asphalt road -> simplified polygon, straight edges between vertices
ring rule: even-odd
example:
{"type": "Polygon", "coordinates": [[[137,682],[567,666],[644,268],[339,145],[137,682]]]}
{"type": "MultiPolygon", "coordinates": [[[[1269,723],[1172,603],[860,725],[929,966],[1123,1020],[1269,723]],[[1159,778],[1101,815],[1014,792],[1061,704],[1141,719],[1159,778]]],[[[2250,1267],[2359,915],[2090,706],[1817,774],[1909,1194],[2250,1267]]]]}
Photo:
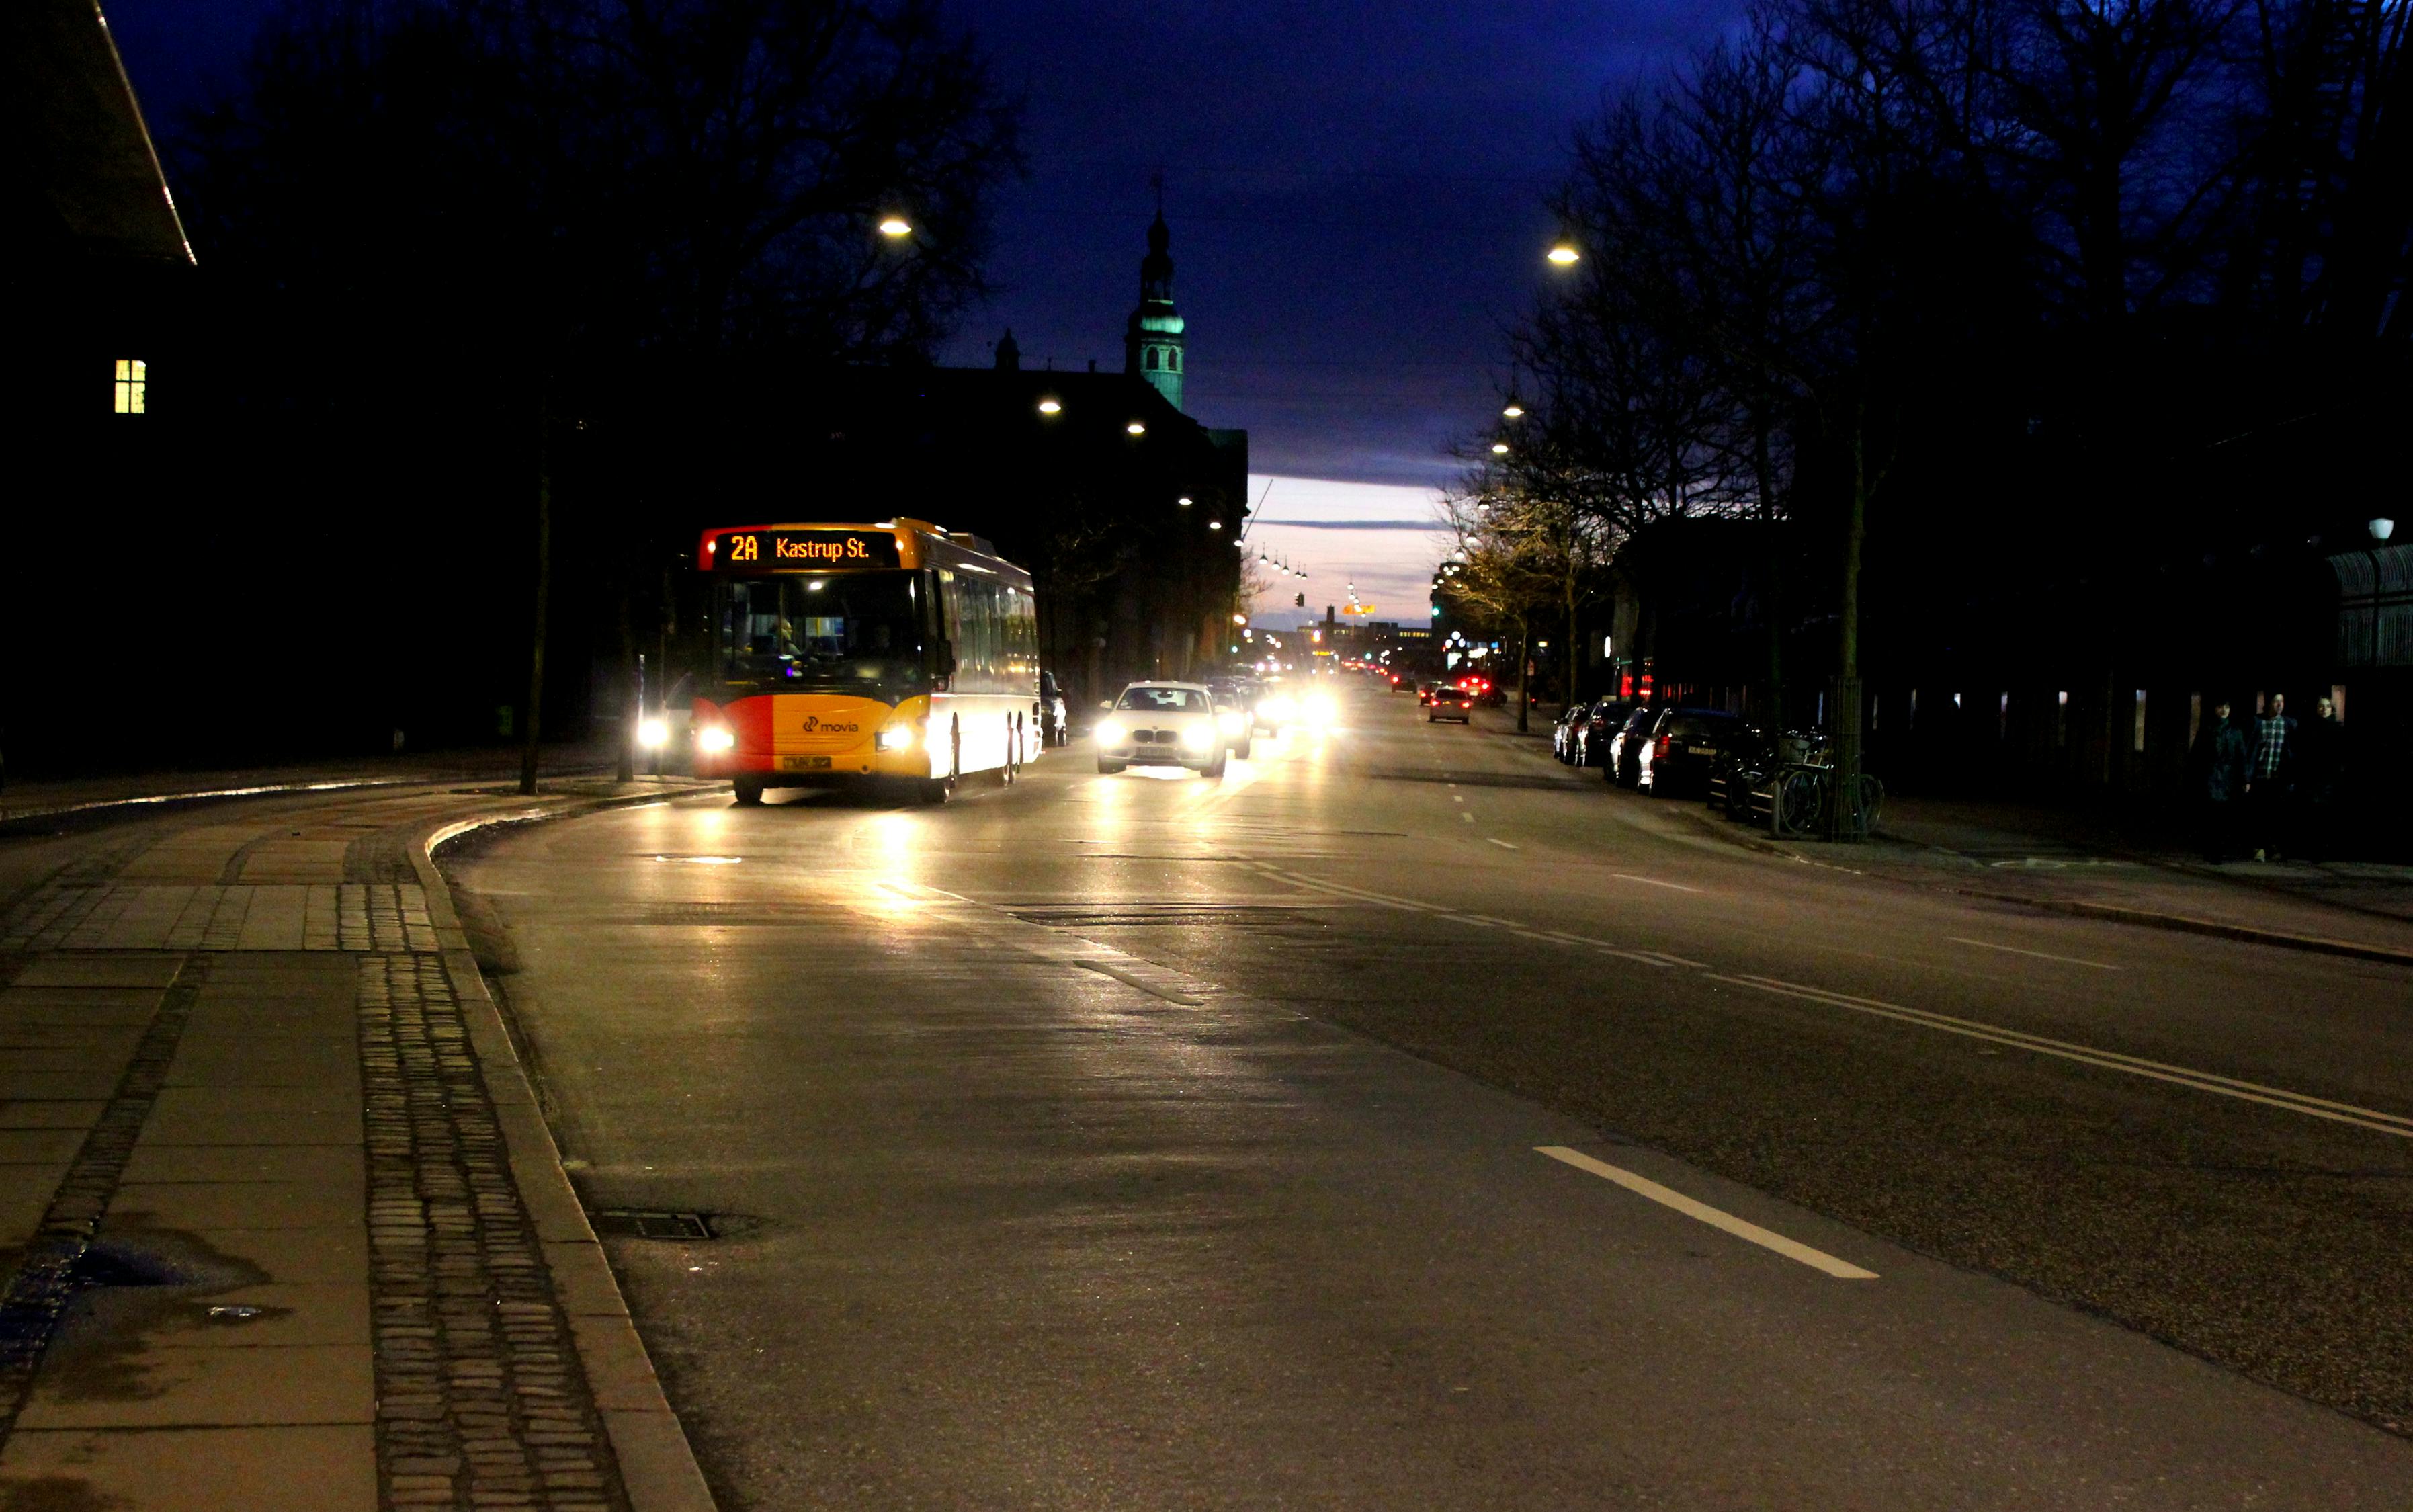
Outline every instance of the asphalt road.
{"type": "Polygon", "coordinates": [[[1407,699],[1351,687],[1338,733],[1263,742],[1223,779],[1097,775],[1082,751],[1053,753],[1024,780],[932,811],[807,795],[748,810],[706,796],[513,833],[455,860],[589,1206],[718,1214],[720,1238],[609,1240],[634,1313],[725,1507],[2381,1507],[2413,1506],[2413,1316],[2404,1260],[2413,1193],[2413,975],[2398,968],[1994,907],[1741,850],[1694,807],[1612,793],[1497,727],[1427,727],[1407,699]]]}

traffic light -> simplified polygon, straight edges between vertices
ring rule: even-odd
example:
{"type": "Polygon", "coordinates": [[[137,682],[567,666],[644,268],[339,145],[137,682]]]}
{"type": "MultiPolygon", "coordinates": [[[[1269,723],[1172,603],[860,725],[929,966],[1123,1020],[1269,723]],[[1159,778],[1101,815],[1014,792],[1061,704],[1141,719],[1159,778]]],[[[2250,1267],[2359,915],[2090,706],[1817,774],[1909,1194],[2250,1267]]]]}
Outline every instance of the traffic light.
{"type": "Polygon", "coordinates": [[[1295,595],[1295,606],[1302,608],[1306,607],[1305,598],[1303,592],[1295,595]]]}

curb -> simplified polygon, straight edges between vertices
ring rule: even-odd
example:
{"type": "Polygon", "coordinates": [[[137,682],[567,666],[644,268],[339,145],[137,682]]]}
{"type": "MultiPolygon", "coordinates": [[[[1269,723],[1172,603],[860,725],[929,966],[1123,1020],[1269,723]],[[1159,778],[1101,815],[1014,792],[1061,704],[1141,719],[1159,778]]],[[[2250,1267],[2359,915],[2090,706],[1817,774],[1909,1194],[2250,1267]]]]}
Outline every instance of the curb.
{"type": "Polygon", "coordinates": [[[2320,937],[2296,934],[2117,905],[2065,899],[2040,898],[1962,888],[1953,890],[1963,896],[2050,912],[2313,953],[2371,960],[2388,964],[2413,966],[2413,951],[2320,937]]]}
{"type": "Polygon", "coordinates": [[[473,1050],[485,1073],[513,1176],[535,1228],[633,1512],[717,1512],[717,1505],[633,1324],[607,1260],[567,1173],[515,1048],[471,952],[448,884],[432,858],[434,851],[452,838],[491,825],[574,817],[660,799],[645,796],[507,812],[443,824],[426,832],[407,852],[424,891],[446,971],[462,1006],[473,1050]]]}

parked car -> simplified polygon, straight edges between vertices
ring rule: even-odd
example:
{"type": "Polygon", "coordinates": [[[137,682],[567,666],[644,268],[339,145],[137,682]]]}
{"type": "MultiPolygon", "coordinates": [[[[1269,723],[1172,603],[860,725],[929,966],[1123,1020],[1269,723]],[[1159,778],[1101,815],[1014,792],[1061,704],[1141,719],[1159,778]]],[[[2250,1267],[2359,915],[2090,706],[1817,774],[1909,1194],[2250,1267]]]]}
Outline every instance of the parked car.
{"type": "Polygon", "coordinates": [[[1429,723],[1453,719],[1462,724],[1471,724],[1471,713],[1477,696],[1470,689],[1443,685],[1435,688],[1427,701],[1427,719],[1429,723]]]}
{"type": "Polygon", "coordinates": [[[1229,740],[1208,689],[1197,683],[1148,682],[1129,684],[1118,698],[1105,704],[1094,733],[1098,771],[1102,774],[1120,773],[1130,764],[1181,765],[1216,778],[1224,774],[1229,740]]]}
{"type": "Polygon", "coordinates": [[[1574,730],[1576,720],[1589,716],[1589,704],[1572,704],[1562,710],[1554,723],[1552,734],[1553,754],[1563,764],[1573,764],[1575,760],[1574,730]]]}
{"type": "Polygon", "coordinates": [[[1636,706],[1607,741],[1603,766],[1605,778],[1613,785],[1633,786],[1638,778],[1641,749],[1648,740],[1661,711],[1656,705],[1640,704],[1636,706]]]}
{"type": "Polygon", "coordinates": [[[1710,767],[1728,747],[1742,739],[1743,721],[1737,716],[1721,710],[1680,707],[1663,710],[1647,742],[1637,751],[1636,789],[1658,796],[1706,790],[1710,767]]]}
{"type": "Polygon", "coordinates": [[[1580,766],[1599,765],[1606,762],[1609,743],[1629,719],[1637,705],[1627,700],[1606,698],[1593,702],[1577,733],[1573,764],[1580,766]]]}

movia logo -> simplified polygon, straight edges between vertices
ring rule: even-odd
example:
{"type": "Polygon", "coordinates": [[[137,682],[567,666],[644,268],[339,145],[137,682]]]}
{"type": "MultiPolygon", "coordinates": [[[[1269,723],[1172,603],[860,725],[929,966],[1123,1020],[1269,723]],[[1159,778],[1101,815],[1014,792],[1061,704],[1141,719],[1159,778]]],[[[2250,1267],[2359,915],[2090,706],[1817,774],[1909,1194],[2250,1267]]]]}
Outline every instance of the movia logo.
{"type": "Polygon", "coordinates": [[[859,724],[854,722],[822,721],[816,716],[808,714],[803,718],[800,728],[804,734],[827,733],[840,733],[851,734],[859,733],[859,724]]]}

